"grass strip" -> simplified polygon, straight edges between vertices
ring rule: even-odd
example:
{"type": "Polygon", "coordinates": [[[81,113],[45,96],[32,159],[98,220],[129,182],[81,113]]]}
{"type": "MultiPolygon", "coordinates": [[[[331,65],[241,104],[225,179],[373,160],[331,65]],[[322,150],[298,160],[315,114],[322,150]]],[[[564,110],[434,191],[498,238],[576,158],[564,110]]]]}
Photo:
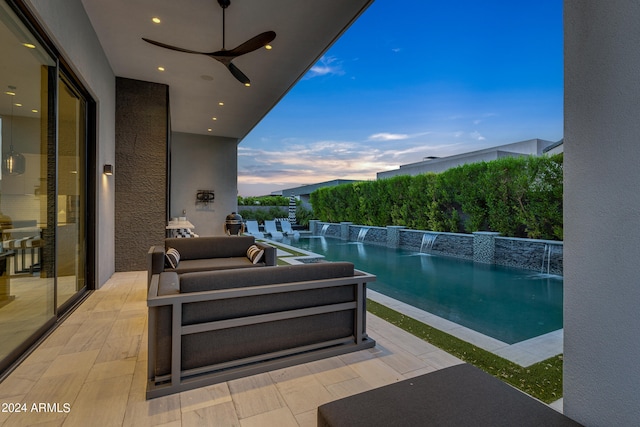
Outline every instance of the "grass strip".
{"type": "Polygon", "coordinates": [[[512,385],[526,393],[546,403],[550,403],[562,397],[563,383],[563,358],[561,354],[527,367],[523,367],[519,365],[455,337],[402,314],[372,300],[367,300],[367,308],[369,312],[453,355],[512,385]]]}

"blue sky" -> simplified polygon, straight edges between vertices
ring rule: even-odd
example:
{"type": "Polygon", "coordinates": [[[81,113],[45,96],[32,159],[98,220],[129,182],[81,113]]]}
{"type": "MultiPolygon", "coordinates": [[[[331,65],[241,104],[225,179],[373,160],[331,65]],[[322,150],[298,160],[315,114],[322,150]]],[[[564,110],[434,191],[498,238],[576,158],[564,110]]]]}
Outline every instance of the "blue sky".
{"type": "Polygon", "coordinates": [[[239,196],[270,194],[277,190],[335,179],[375,179],[378,172],[421,160],[427,156],[446,156],[534,138],[556,141],[563,138],[563,57],[562,0],[519,1],[497,0],[408,1],[376,0],[304,77],[239,145],[238,176],[239,196]]]}

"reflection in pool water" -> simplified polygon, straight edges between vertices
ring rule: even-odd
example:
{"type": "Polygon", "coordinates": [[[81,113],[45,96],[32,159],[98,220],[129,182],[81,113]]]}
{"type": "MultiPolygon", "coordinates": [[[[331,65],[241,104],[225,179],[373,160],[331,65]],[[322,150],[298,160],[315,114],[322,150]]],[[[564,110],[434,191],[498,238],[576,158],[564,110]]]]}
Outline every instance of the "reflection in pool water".
{"type": "Polygon", "coordinates": [[[357,268],[376,275],[377,281],[369,285],[371,289],[509,344],[535,337],[562,328],[563,277],[493,265],[479,264],[470,261],[449,257],[433,256],[426,254],[322,237],[286,239],[283,243],[323,255],[330,261],[340,260],[353,262],[357,268]]]}

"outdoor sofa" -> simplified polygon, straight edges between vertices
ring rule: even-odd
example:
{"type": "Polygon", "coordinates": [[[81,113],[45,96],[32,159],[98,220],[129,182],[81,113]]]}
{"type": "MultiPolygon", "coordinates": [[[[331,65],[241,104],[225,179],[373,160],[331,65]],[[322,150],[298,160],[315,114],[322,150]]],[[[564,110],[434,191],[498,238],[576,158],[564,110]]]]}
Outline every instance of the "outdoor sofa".
{"type": "Polygon", "coordinates": [[[376,277],[354,269],[353,264],[344,262],[322,263],[185,273],[178,275],[176,271],[153,274],[148,293],[149,338],[147,398],[152,398],[246,376],[372,347],[376,343],[366,335],[366,285],[376,277]]]}
{"type": "Polygon", "coordinates": [[[188,238],[166,238],[163,246],[152,246],[148,253],[148,284],[150,284],[152,275],[171,271],[180,274],[191,272],[271,266],[276,266],[276,248],[263,242],[256,242],[254,236],[212,236],[208,237],[188,238]],[[254,245],[264,251],[258,262],[254,263],[247,255],[248,249],[254,245]],[[175,268],[167,265],[166,252],[170,249],[174,249],[179,255],[179,259],[175,268]]]}

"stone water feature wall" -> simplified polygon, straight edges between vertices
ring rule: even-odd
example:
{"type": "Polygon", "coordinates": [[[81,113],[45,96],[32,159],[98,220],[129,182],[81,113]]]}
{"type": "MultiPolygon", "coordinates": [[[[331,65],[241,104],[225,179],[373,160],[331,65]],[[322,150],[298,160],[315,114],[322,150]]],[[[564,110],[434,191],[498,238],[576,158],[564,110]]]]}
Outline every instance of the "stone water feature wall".
{"type": "Polygon", "coordinates": [[[313,234],[376,245],[403,249],[411,251],[461,258],[483,263],[495,264],[557,275],[563,275],[563,243],[558,241],[500,237],[498,233],[482,232],[471,234],[438,232],[406,229],[398,226],[380,227],[357,225],[347,222],[338,224],[310,221],[310,230],[313,234]]]}
{"type": "Polygon", "coordinates": [[[562,275],[563,271],[563,243],[557,241],[537,240],[513,238],[496,237],[495,251],[497,260],[499,260],[499,264],[522,269],[534,270],[543,273],[562,275]]]}

